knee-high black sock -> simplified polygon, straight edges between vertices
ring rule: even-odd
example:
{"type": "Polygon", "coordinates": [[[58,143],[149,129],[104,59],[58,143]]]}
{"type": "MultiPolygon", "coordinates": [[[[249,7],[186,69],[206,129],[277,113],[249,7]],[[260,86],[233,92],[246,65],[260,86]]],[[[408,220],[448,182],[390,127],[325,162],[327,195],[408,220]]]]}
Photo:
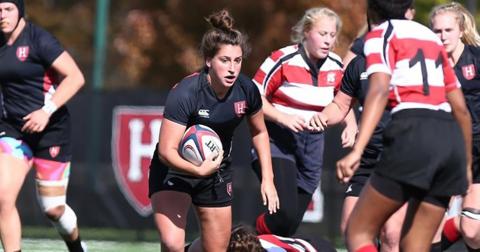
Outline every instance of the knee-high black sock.
{"type": "MultiPolygon", "coordinates": [[[[282,206],[276,213],[270,214],[266,211],[260,214],[256,222],[256,228],[258,233],[270,233],[285,236],[291,235],[292,226],[296,226],[297,207],[298,203],[297,194],[297,184],[296,177],[297,169],[294,162],[286,159],[276,158],[272,158],[272,163],[274,175],[274,181],[278,196],[282,206]]],[[[261,181],[261,170],[258,160],[253,165],[254,170],[261,181]]]]}
{"type": "Polygon", "coordinates": [[[84,250],[81,244],[81,240],[79,235],[78,238],[76,240],[72,241],[65,241],[67,247],[69,252],[84,252],[84,250]]]}

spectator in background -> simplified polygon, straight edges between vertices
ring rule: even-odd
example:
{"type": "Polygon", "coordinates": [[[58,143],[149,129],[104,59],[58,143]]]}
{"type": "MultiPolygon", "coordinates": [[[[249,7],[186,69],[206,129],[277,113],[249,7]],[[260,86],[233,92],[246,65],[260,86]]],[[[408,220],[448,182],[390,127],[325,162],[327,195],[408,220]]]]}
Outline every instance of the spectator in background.
{"type": "Polygon", "coordinates": [[[461,214],[447,220],[443,227],[442,241],[432,246],[441,247],[438,251],[445,250],[462,236],[466,244],[468,251],[478,251],[480,247],[480,129],[480,37],[477,31],[474,17],[460,4],[456,2],[449,3],[437,6],[432,11],[430,17],[430,24],[434,33],[436,33],[442,42],[448,55],[449,60],[461,85],[470,114],[472,118],[472,131],[473,147],[472,151],[473,163],[473,182],[469,187],[467,193],[463,198],[462,210],[461,214]]]}
{"type": "Polygon", "coordinates": [[[359,165],[362,154],[387,104],[392,113],[392,118],[384,132],[384,150],[380,160],[364,189],[349,219],[346,231],[348,250],[361,252],[377,251],[373,241],[388,218],[403,205],[408,202],[407,216],[403,225],[400,249],[404,251],[429,251],[433,236],[440,223],[451,195],[461,194],[465,192],[468,184],[467,174],[470,170],[471,154],[464,151],[471,148],[471,137],[470,118],[459,85],[440,40],[427,28],[413,21],[405,20],[405,13],[413,0],[368,0],[368,17],[372,25],[379,25],[367,34],[364,52],[366,56],[369,89],[365,102],[358,139],[350,153],[337,163],[337,176],[341,182],[348,182],[359,165]]]}
{"type": "Polygon", "coordinates": [[[43,211],[65,241],[69,251],[86,251],[80,239],[76,214],[66,203],[66,193],[70,171],[71,158],[70,123],[70,115],[64,104],[74,96],[84,83],[83,75],[70,55],[52,35],[24,18],[25,12],[23,0],[10,1],[0,0],[0,26],[2,32],[0,36],[0,80],[2,100],[2,116],[0,120],[0,234],[4,250],[9,252],[21,250],[21,224],[16,205],[16,200],[25,178],[31,167],[35,167],[36,175],[37,198],[43,211]]]}
{"type": "Polygon", "coordinates": [[[231,159],[231,144],[233,132],[245,117],[250,127],[253,145],[260,154],[262,172],[265,176],[261,184],[261,193],[264,205],[273,213],[278,209],[279,203],[273,180],[268,133],[266,129],[261,108],[262,102],[259,92],[250,79],[240,73],[243,59],[248,52],[245,35],[233,28],[233,18],[224,10],[210,15],[207,20],[213,27],[203,35],[201,47],[206,66],[199,72],[186,77],[171,90],[166,101],[164,116],[160,132],[159,141],[150,165],[149,192],[154,212],[155,223],[159,232],[163,251],[183,251],[184,245],[187,214],[192,202],[199,219],[201,232],[200,247],[205,251],[226,251],[231,230],[232,214],[231,206],[233,193],[231,159]],[[196,124],[203,124],[213,129],[219,136],[225,151],[216,156],[208,157],[199,167],[185,160],[179,154],[178,147],[186,128],[196,124]]]}
{"type": "MultiPolygon", "coordinates": [[[[308,123],[313,114],[320,111],[332,101],[335,93],[339,86],[343,74],[341,58],[332,51],[341,27],[341,20],[335,12],[327,8],[312,8],[307,10],[299,22],[293,27],[292,40],[295,44],[283,48],[273,52],[259,68],[253,79],[261,93],[267,128],[269,133],[274,171],[274,181],[283,207],[275,214],[263,213],[256,218],[256,229],[259,234],[275,234],[283,236],[289,236],[295,233],[302,220],[304,214],[315,190],[319,185],[323,163],[324,143],[324,134],[320,132],[314,132],[308,127],[308,123]]],[[[351,146],[355,139],[357,127],[354,115],[350,113],[346,120],[347,124],[342,137],[343,146],[351,146]]],[[[253,162],[254,169],[260,179],[264,179],[264,175],[259,171],[260,163],[255,152],[253,162]]]]}

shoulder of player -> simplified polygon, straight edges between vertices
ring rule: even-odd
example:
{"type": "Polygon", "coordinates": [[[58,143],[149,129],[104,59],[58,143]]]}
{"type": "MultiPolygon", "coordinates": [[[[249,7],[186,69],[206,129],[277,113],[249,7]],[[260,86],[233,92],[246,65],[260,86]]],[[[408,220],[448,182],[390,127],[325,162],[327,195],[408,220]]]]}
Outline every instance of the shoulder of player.
{"type": "Polygon", "coordinates": [[[36,25],[36,24],[31,22],[27,22],[25,27],[26,31],[30,37],[31,38],[33,39],[40,38],[46,35],[50,36],[54,36],[52,34],[45,29],[40,26],[36,25]]]}
{"type": "Polygon", "coordinates": [[[293,57],[294,55],[299,54],[299,45],[297,44],[293,44],[295,45],[289,45],[279,49],[272,52],[269,57],[271,61],[277,62],[282,61],[282,62],[287,60],[293,57]]]}
{"type": "Polygon", "coordinates": [[[364,71],[366,66],[366,60],[364,55],[362,54],[361,54],[354,57],[347,66],[345,72],[354,71],[360,69],[360,71],[364,71]]]}
{"type": "Polygon", "coordinates": [[[331,61],[341,69],[343,69],[343,65],[342,60],[340,56],[333,52],[330,52],[327,57],[330,61],[331,61]]]}
{"type": "Polygon", "coordinates": [[[203,70],[199,71],[191,74],[185,77],[173,86],[170,92],[181,93],[182,93],[186,95],[193,93],[197,93],[201,86],[201,78],[203,70]]]}
{"type": "Polygon", "coordinates": [[[476,58],[479,58],[480,56],[480,48],[479,46],[469,45],[465,44],[465,49],[468,53],[472,55],[476,58]]]}

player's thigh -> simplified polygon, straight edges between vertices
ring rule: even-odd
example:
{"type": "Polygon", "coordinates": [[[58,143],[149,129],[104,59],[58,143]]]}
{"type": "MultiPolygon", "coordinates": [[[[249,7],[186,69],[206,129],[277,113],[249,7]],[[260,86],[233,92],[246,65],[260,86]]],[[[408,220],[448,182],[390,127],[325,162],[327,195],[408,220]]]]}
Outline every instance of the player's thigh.
{"type": "Polygon", "coordinates": [[[196,209],[198,217],[200,222],[201,232],[201,238],[203,246],[206,251],[216,251],[219,249],[224,250],[227,248],[230,237],[232,222],[232,215],[231,206],[219,207],[198,207],[197,205],[196,209]]]}
{"type": "Polygon", "coordinates": [[[347,196],[344,200],[342,209],[342,213],[340,227],[342,235],[343,234],[345,234],[346,229],[348,221],[352,212],[354,207],[358,200],[358,197],[351,196],[347,196]]]}
{"type": "Polygon", "coordinates": [[[347,227],[347,242],[350,250],[356,251],[355,250],[372,242],[379,232],[381,228],[386,221],[403,203],[390,198],[386,196],[375,188],[368,182],[361,194],[359,199],[354,208],[349,219],[347,227]]]}
{"type": "Polygon", "coordinates": [[[185,235],[185,227],[186,227],[188,211],[191,204],[191,196],[185,193],[176,191],[159,191],[152,194],[151,199],[152,206],[154,213],[154,220],[158,230],[160,233],[162,240],[174,240],[183,242],[185,235]]]}
{"type": "Polygon", "coordinates": [[[384,225],[383,230],[383,232],[388,233],[392,233],[390,232],[397,233],[397,231],[399,236],[400,236],[401,228],[403,224],[406,214],[408,206],[408,204],[406,203],[401,207],[388,219],[384,225]]]}
{"type": "Polygon", "coordinates": [[[27,174],[31,166],[32,153],[30,149],[23,141],[8,137],[0,138],[0,199],[3,201],[15,200],[27,174]]]}
{"type": "Polygon", "coordinates": [[[54,197],[65,196],[70,174],[71,162],[71,158],[72,156],[70,143],[59,144],[61,145],[46,146],[42,147],[38,146],[33,149],[34,156],[33,161],[33,167],[35,170],[35,175],[37,190],[40,196],[45,197],[54,197]]]}
{"type": "Polygon", "coordinates": [[[402,233],[401,247],[403,251],[429,251],[435,234],[445,214],[445,206],[442,206],[423,201],[419,202],[415,200],[409,202],[409,207],[407,211],[407,215],[402,233]]]}

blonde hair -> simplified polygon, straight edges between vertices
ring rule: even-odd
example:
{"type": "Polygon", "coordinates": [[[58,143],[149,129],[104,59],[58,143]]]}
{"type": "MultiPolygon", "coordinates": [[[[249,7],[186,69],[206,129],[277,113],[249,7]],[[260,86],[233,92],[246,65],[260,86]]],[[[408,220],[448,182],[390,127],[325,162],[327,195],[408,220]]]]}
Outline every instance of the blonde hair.
{"type": "Polygon", "coordinates": [[[315,22],[323,17],[335,18],[337,33],[338,35],[342,26],[342,22],[339,16],[332,10],[328,8],[322,7],[314,7],[316,8],[311,8],[306,11],[304,15],[296,24],[292,29],[291,41],[295,43],[301,43],[305,39],[304,32],[309,31],[315,22]]]}
{"type": "Polygon", "coordinates": [[[455,18],[458,22],[460,29],[463,33],[461,40],[464,44],[476,46],[480,46],[480,36],[477,30],[474,17],[472,15],[468,10],[459,3],[455,2],[450,3],[437,6],[431,11],[430,16],[430,24],[431,28],[433,19],[436,15],[441,14],[448,12],[454,14],[455,18]]]}

